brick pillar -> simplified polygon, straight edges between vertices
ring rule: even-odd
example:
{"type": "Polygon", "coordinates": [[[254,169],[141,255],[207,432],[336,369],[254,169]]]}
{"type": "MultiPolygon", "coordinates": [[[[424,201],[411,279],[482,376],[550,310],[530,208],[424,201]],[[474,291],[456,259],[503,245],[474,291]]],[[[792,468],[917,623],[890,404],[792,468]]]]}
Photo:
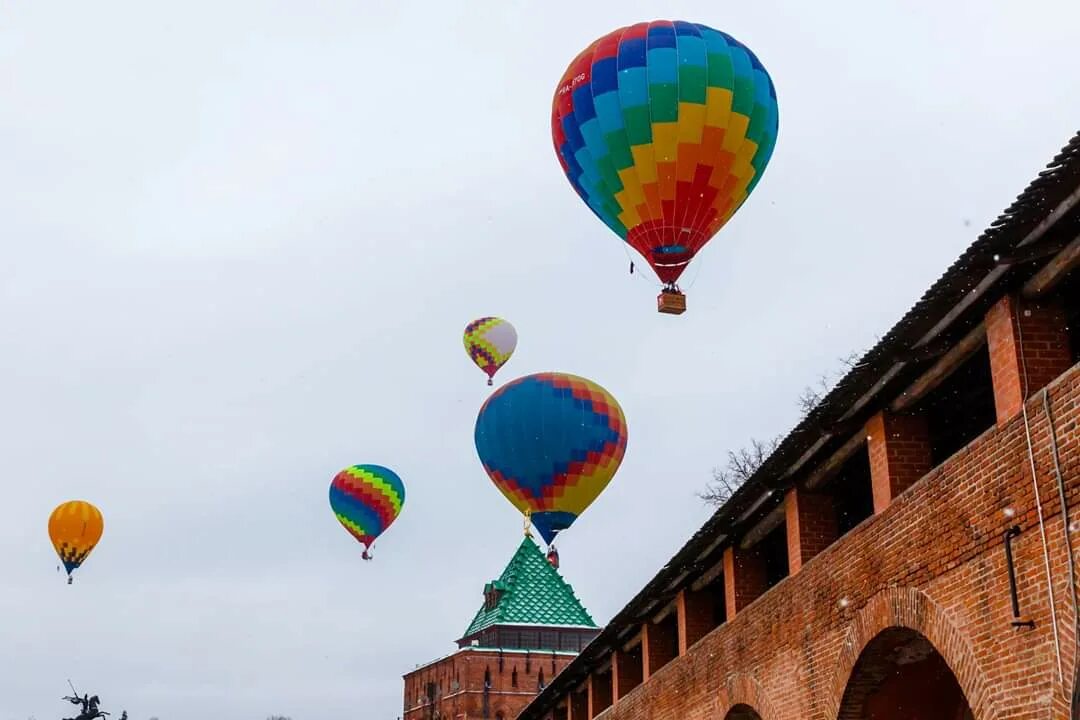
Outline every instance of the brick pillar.
{"type": "Polygon", "coordinates": [[[815,493],[802,488],[792,488],[785,497],[786,525],[788,548],[789,574],[794,575],[801,569],[802,565],[837,539],[838,533],[833,501],[831,497],[822,493],[815,493]]]}
{"type": "Polygon", "coordinates": [[[612,674],[608,672],[591,674],[588,681],[588,716],[590,720],[612,705],[613,699],[612,674]]]}
{"type": "Polygon", "coordinates": [[[686,650],[714,628],[712,597],[708,591],[694,591],[689,588],[685,588],[676,596],[676,608],[678,627],[678,655],[686,654],[686,650]]]}
{"type": "Polygon", "coordinates": [[[1021,411],[1024,400],[1024,366],[1027,371],[1027,397],[1032,396],[1072,366],[1066,315],[1059,302],[1032,303],[1019,301],[1015,296],[1005,296],[986,313],[985,322],[991,365],[996,412],[998,424],[1005,423],[1021,411]]]}
{"type": "Polygon", "coordinates": [[[588,709],[588,698],[587,691],[583,689],[584,690],[572,691],[569,698],[569,720],[589,720],[588,709]]]}
{"type": "Polygon", "coordinates": [[[632,653],[628,653],[622,650],[615,650],[612,655],[613,700],[617,701],[625,696],[642,682],[643,675],[642,658],[632,653]]]}
{"type": "Polygon", "coordinates": [[[879,513],[889,506],[892,500],[926,474],[932,467],[929,436],[925,419],[917,415],[898,415],[882,410],[865,425],[868,438],[874,508],[874,513],[879,513]]]}
{"type": "Polygon", "coordinates": [[[643,680],[647,680],[653,674],[677,656],[678,645],[677,630],[672,633],[667,621],[656,623],[646,621],[642,627],[643,680]]]}
{"type": "Polygon", "coordinates": [[[764,559],[754,549],[744,550],[737,547],[727,547],[724,552],[723,558],[724,566],[723,574],[725,585],[726,617],[730,620],[747,605],[767,590],[767,580],[764,559]]]}

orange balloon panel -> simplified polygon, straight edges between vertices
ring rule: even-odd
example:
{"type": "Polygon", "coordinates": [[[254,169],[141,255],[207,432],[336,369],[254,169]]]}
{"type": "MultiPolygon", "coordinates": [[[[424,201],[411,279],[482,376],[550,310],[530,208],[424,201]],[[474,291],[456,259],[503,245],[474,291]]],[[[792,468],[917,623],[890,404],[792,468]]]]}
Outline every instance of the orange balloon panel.
{"type": "Polygon", "coordinates": [[[56,507],[49,518],[48,527],[50,539],[70,578],[71,573],[82,564],[99,541],[103,533],[103,516],[96,506],[86,501],[76,500],[63,503],[56,507]]]}

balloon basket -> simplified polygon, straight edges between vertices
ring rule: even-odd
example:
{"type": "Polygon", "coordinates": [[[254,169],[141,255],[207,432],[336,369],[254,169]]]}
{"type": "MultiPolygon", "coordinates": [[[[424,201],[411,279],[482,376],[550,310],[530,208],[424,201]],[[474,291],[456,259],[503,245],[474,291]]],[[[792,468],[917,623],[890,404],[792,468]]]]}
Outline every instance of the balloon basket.
{"type": "Polygon", "coordinates": [[[685,312],[686,308],[686,298],[684,294],[678,291],[665,289],[657,296],[658,308],[658,312],[665,314],[679,315],[685,312]]]}
{"type": "Polygon", "coordinates": [[[73,578],[69,576],[67,579],[67,584],[70,585],[72,584],[73,578]]]}

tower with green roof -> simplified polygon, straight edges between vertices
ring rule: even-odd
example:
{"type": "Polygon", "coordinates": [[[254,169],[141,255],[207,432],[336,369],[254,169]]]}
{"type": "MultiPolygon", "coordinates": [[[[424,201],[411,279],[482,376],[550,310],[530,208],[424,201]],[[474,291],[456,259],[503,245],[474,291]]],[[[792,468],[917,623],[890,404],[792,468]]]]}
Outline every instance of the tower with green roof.
{"type": "Polygon", "coordinates": [[[557,553],[546,555],[529,535],[525,536],[499,577],[484,584],[483,602],[458,641],[455,653],[417,668],[405,676],[404,720],[427,720],[435,718],[463,717],[493,720],[510,720],[601,631],[559,571],[557,553]]]}
{"type": "Polygon", "coordinates": [[[545,556],[530,536],[526,536],[498,579],[485,583],[484,601],[458,643],[459,647],[467,646],[511,649],[579,651],[600,631],[569,585],[560,574],[555,562],[545,556]]]}

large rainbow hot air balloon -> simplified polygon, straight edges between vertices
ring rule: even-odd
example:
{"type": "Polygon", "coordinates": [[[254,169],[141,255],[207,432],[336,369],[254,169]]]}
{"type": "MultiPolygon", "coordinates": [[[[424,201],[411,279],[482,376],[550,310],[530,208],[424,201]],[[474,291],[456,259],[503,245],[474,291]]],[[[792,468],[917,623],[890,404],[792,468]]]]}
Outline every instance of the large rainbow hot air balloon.
{"type": "Polygon", "coordinates": [[[509,359],[516,348],[517,336],[515,328],[508,321],[495,317],[484,317],[468,323],[465,329],[463,339],[465,348],[473,362],[488,375],[488,385],[493,385],[493,376],[509,359]]]}
{"type": "Polygon", "coordinates": [[[570,526],[598,496],[613,478],[624,456],[628,437],[625,417],[615,398],[603,388],[589,380],[569,374],[548,372],[529,375],[513,380],[497,390],[482,406],[475,425],[475,444],[484,468],[503,495],[520,511],[531,516],[531,521],[549,545],[554,541],[556,534],[570,526]]]}
{"type": "Polygon", "coordinates": [[[351,466],[341,471],[333,478],[329,490],[329,500],[331,508],[340,523],[364,548],[362,556],[366,561],[371,559],[371,547],[374,541],[391,525],[401,512],[405,498],[404,484],[395,472],[381,465],[365,464],[351,466]]]}
{"type": "Polygon", "coordinates": [[[654,21],[621,28],[594,41],[572,61],[555,90],[552,111],[552,132],[556,154],[571,185],[591,210],[610,228],[646,259],[666,288],[660,297],[660,311],[677,313],[685,309],[685,299],[675,284],[690,261],[738,210],[760,180],[773,151],[778,131],[778,110],[774,86],[766,69],[751,51],[729,35],[700,24],[678,21],[654,21]]]}
{"type": "Polygon", "coordinates": [[[48,531],[50,539],[65,568],[68,578],[67,583],[72,584],[72,572],[81,566],[100,540],[103,533],[103,516],[97,507],[88,502],[80,500],[63,502],[53,510],[48,521],[48,531]]]}

